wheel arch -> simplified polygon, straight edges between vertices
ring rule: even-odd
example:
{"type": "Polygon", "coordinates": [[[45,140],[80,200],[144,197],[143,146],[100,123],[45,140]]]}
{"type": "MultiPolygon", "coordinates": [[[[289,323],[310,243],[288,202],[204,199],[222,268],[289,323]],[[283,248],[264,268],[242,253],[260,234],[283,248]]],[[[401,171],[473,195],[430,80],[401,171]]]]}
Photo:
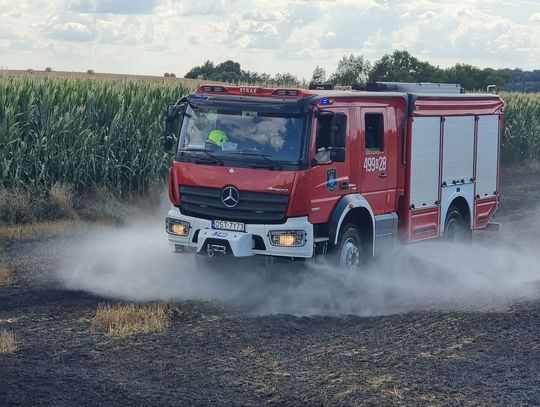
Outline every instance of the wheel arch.
{"type": "Polygon", "coordinates": [[[329,223],[329,237],[331,245],[337,245],[339,234],[343,226],[349,223],[353,223],[358,226],[360,232],[363,238],[367,239],[372,249],[372,255],[374,252],[375,230],[375,220],[372,208],[366,199],[360,194],[347,195],[340,199],[333,211],[329,223]]]}
{"type": "Polygon", "coordinates": [[[446,210],[443,220],[441,224],[441,230],[444,234],[445,223],[449,212],[452,207],[457,207],[469,226],[472,228],[472,209],[469,202],[464,195],[456,195],[451,201],[446,210]]]}

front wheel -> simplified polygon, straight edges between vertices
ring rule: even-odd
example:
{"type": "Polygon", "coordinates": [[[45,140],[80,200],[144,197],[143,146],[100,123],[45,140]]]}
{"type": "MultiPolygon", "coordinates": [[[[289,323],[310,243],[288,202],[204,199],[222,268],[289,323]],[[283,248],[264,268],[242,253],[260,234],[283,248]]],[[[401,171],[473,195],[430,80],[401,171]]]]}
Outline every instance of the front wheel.
{"type": "Polygon", "coordinates": [[[459,208],[455,206],[451,206],[448,211],[445,222],[445,227],[444,232],[443,239],[448,242],[464,242],[472,240],[472,232],[467,222],[465,217],[459,208]]]}
{"type": "Polygon", "coordinates": [[[351,272],[358,271],[360,268],[363,258],[363,248],[362,241],[359,229],[354,224],[349,224],[344,227],[340,233],[335,252],[336,262],[339,266],[339,267],[351,272]]]}

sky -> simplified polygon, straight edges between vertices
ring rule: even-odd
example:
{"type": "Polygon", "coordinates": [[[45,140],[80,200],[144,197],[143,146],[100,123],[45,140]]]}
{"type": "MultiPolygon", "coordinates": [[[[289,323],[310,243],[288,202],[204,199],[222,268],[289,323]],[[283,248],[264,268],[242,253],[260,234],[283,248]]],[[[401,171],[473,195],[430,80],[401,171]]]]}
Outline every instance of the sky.
{"type": "Polygon", "coordinates": [[[334,71],[339,59],[346,54],[362,55],[373,62],[396,49],[409,51],[412,55],[442,67],[464,62],[481,67],[540,69],[540,0],[320,0],[6,0],[0,0],[0,69],[43,69],[50,65],[54,70],[103,72],[160,75],[170,71],[182,76],[192,67],[208,60],[218,63],[228,59],[240,62],[242,69],[267,73],[288,72],[309,80],[316,65],[322,66],[329,75],[334,71]]]}

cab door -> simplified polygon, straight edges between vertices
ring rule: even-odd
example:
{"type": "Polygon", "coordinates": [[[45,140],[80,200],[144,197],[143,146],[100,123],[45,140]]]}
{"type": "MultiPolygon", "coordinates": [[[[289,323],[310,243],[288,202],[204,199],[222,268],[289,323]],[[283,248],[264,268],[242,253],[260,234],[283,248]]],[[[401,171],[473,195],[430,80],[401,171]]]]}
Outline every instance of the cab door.
{"type": "Polygon", "coordinates": [[[342,196],[351,192],[355,186],[351,184],[350,173],[351,159],[350,148],[351,142],[350,137],[353,121],[349,120],[350,110],[346,107],[332,107],[324,110],[342,115],[346,133],[345,162],[332,162],[329,154],[332,147],[330,137],[320,137],[324,134],[329,134],[331,119],[330,115],[320,115],[313,119],[313,134],[310,157],[312,158],[310,174],[310,206],[309,221],[314,224],[327,222],[334,207],[342,196]]]}
{"type": "Polygon", "coordinates": [[[395,109],[388,107],[358,108],[358,121],[360,130],[359,145],[360,150],[359,175],[361,179],[361,192],[370,204],[375,215],[391,212],[395,210],[396,178],[396,164],[397,142],[396,122],[395,109]]]}

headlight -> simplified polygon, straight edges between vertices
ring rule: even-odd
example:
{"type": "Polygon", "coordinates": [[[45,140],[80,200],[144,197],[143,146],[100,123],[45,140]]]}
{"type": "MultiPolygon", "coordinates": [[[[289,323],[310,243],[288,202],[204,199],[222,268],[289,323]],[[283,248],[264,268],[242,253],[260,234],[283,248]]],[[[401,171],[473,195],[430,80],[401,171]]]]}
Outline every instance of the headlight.
{"type": "Polygon", "coordinates": [[[281,231],[270,231],[268,235],[270,240],[270,242],[273,246],[290,247],[300,247],[305,245],[306,241],[306,232],[302,230],[285,230],[281,231]]]}
{"type": "Polygon", "coordinates": [[[166,229],[168,233],[180,236],[186,236],[188,235],[190,230],[190,226],[189,222],[182,221],[170,218],[166,218],[166,229]]]}

